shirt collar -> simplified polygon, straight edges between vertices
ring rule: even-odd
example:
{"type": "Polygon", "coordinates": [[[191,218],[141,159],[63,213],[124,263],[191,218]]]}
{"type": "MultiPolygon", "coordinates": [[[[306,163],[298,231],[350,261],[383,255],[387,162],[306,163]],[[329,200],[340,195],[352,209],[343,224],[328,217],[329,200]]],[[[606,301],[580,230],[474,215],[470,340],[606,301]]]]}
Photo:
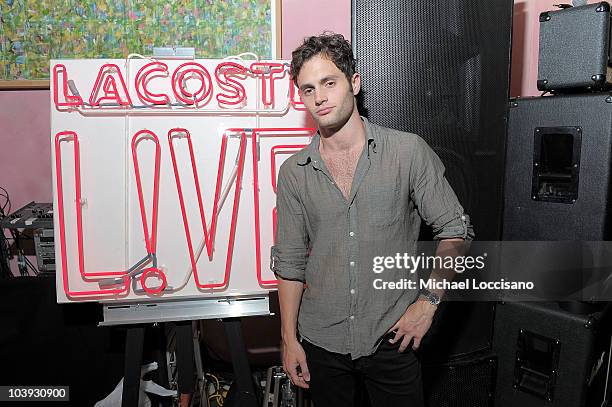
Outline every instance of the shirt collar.
{"type": "MultiPolygon", "coordinates": [[[[321,161],[321,157],[319,149],[320,133],[318,130],[313,137],[309,145],[298,153],[298,157],[297,164],[303,166],[312,163],[317,169],[320,161],[321,161]]],[[[375,131],[372,127],[367,118],[360,116],[364,124],[366,137],[368,158],[370,157],[370,151],[376,152],[376,138],[375,131]]]]}

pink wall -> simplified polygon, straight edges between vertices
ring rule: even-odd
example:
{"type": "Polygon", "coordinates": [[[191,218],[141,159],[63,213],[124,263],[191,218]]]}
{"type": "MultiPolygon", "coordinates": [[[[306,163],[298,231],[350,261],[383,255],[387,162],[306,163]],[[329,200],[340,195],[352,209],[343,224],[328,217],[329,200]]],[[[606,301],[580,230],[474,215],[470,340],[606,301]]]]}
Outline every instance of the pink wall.
{"type": "MultiPolygon", "coordinates": [[[[52,196],[51,178],[50,139],[50,111],[49,90],[33,91],[0,91],[0,185],[9,191],[13,211],[33,200],[41,202],[51,202],[52,196]]],[[[4,199],[0,197],[0,204],[4,204],[4,199]]]]}
{"type": "Polygon", "coordinates": [[[282,0],[282,57],[290,60],[292,50],[301,44],[305,36],[315,35],[327,30],[342,34],[349,40],[351,36],[351,0],[311,0],[307,1],[301,0],[282,0]]]}

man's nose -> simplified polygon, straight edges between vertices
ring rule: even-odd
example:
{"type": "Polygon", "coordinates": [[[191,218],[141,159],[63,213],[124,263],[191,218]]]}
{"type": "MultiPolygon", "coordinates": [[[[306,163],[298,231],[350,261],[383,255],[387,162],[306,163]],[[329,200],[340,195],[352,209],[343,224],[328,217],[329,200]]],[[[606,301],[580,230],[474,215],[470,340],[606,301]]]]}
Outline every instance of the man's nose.
{"type": "Polygon", "coordinates": [[[325,102],[327,101],[327,97],[324,92],[323,92],[320,90],[315,93],[315,101],[316,105],[320,105],[325,102]]]}

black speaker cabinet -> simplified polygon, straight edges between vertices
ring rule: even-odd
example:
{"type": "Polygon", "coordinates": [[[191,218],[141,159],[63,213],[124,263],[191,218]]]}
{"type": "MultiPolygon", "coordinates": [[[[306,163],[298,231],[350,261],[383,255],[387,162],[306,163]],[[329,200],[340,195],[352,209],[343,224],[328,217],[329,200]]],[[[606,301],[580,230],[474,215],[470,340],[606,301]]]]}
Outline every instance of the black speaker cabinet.
{"type": "Polygon", "coordinates": [[[610,5],[605,2],[540,13],[539,55],[537,88],[541,90],[556,92],[563,92],[607,87],[612,80],[607,72],[610,59],[610,5]]]}
{"type": "Polygon", "coordinates": [[[497,357],[490,352],[480,354],[476,354],[469,358],[441,364],[423,364],[422,370],[423,376],[423,384],[426,403],[426,407],[493,407],[495,381],[497,368],[497,357]]]}
{"type": "Polygon", "coordinates": [[[509,125],[507,138],[504,195],[503,240],[574,240],[593,241],[610,239],[610,175],[612,163],[612,97],[607,92],[576,95],[560,95],[510,100],[509,125]]]}
{"type": "Polygon", "coordinates": [[[434,318],[432,325],[422,341],[419,350],[419,359],[426,364],[434,364],[463,358],[490,350],[492,345],[493,323],[495,303],[491,302],[479,302],[453,301],[440,304],[434,318]]]}
{"type": "Polygon", "coordinates": [[[611,324],[609,306],[594,312],[580,314],[569,312],[555,303],[528,303],[508,302],[497,305],[496,312],[493,348],[498,356],[498,369],[495,402],[495,407],[596,407],[605,406],[610,399],[606,392],[606,385],[608,381],[611,343],[611,324]]]}
{"type": "Polygon", "coordinates": [[[446,168],[446,176],[473,222],[478,240],[499,240],[501,227],[503,164],[509,85],[509,62],[513,0],[438,0],[416,1],[378,0],[352,0],[352,42],[362,80],[360,113],[379,125],[416,133],[423,137],[440,157],[446,168]]]}
{"type": "MultiPolygon", "coordinates": [[[[416,133],[423,137],[440,157],[446,168],[446,176],[471,219],[479,240],[499,240],[501,233],[503,163],[507,117],[513,0],[439,0],[417,1],[377,0],[352,0],[352,43],[362,81],[362,90],[358,96],[360,113],[379,125],[416,133]]],[[[490,347],[493,313],[489,303],[462,304],[448,311],[434,331],[423,348],[426,360],[446,360],[490,347]]],[[[420,237],[427,240],[427,232],[420,237]]]]}

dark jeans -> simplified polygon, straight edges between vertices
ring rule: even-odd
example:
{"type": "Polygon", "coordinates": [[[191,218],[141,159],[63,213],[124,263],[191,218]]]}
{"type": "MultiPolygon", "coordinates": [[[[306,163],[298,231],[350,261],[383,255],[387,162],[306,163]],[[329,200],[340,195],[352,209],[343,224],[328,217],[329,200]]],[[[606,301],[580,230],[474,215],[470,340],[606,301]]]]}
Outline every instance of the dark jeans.
{"type": "Polygon", "coordinates": [[[388,339],[393,337],[392,333],[386,336],[375,353],[352,361],[350,356],[331,352],[303,340],[302,345],[305,351],[310,375],[310,389],[314,407],[348,407],[359,406],[363,387],[367,390],[372,407],[424,407],[424,402],[420,364],[410,346],[402,353],[398,353],[399,342],[393,345],[389,343],[388,339]]]}

